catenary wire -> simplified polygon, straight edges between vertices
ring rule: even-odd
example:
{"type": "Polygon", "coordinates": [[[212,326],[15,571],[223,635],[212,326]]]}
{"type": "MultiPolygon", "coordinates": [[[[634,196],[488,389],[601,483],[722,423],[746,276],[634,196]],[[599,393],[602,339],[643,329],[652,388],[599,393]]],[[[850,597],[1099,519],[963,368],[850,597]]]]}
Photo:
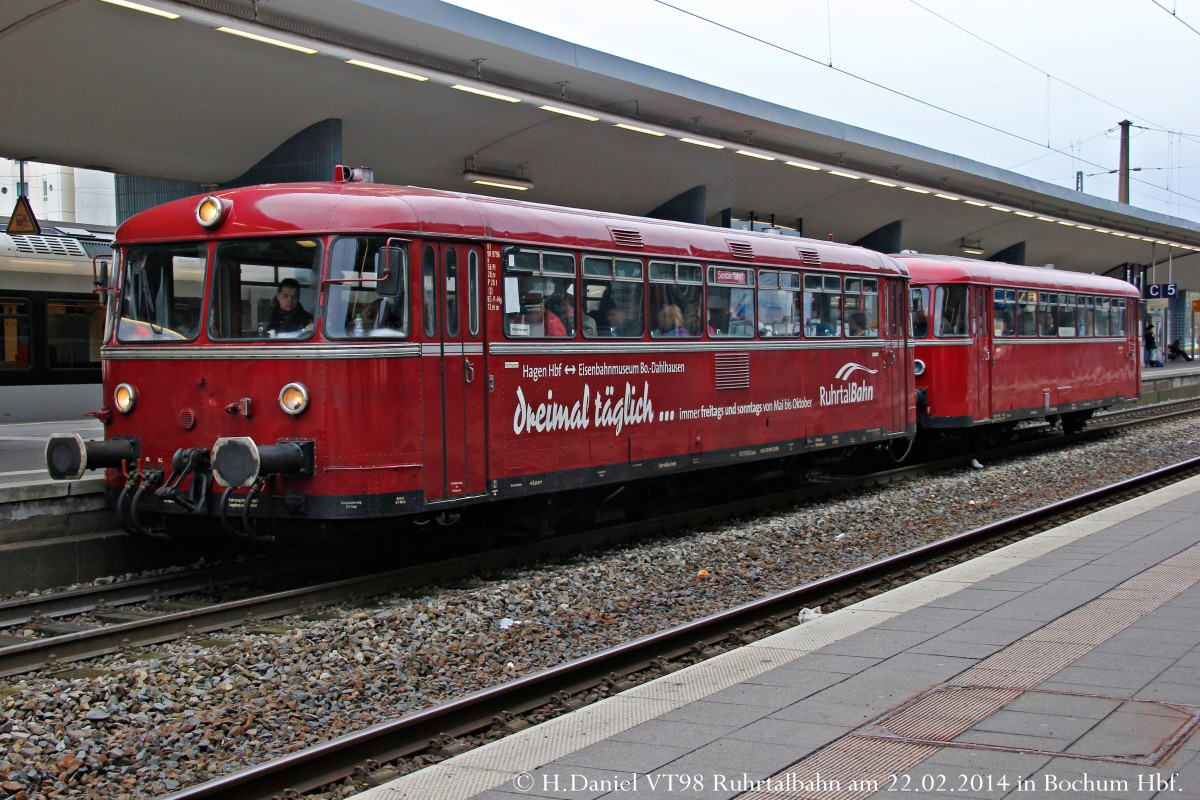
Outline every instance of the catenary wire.
{"type": "MultiPolygon", "coordinates": [[[[1105,165],[1083,158],[1077,155],[1027,137],[928,101],[833,65],[832,60],[828,63],[679,6],[665,0],[652,0],[660,5],[708,24],[778,51],[827,68],[847,77],[948,115],[1052,152],[1100,169],[1108,169],[1105,165]]],[[[1200,199],[1160,185],[1131,176],[1131,181],[1200,203],[1200,199]]],[[[1119,106],[1078,89],[1071,84],[1043,72],[1048,77],[1122,111],[1119,106]]],[[[1038,69],[1027,62],[988,42],[992,46],[1030,68],[1038,69]]],[[[974,37],[986,42],[975,34],[950,23],[974,37]]],[[[915,5],[927,11],[914,0],[910,0],[915,5]]],[[[1145,117],[1125,111],[1134,116],[1145,117]]]]}

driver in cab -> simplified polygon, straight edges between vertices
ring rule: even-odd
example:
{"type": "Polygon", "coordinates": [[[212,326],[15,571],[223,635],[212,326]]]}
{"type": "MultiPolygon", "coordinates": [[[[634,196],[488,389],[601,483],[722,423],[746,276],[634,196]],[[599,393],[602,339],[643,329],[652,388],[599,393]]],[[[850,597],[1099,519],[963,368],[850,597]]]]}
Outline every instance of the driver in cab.
{"type": "Polygon", "coordinates": [[[311,330],[313,326],[313,315],[304,309],[300,301],[300,285],[294,278],[285,278],[280,282],[278,290],[273,300],[270,317],[266,327],[268,335],[292,333],[293,334],[311,330]]]}

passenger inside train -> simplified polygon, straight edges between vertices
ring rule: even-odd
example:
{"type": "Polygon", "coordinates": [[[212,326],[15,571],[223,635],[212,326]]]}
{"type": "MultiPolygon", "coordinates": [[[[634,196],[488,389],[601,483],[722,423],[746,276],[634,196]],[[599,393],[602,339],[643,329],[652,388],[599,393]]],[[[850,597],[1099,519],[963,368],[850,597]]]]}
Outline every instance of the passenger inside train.
{"type": "Polygon", "coordinates": [[[657,327],[653,335],[661,337],[687,337],[691,335],[688,328],[684,326],[683,313],[677,305],[668,304],[661,307],[657,314],[657,327]]]}
{"type": "Polygon", "coordinates": [[[572,304],[561,295],[555,294],[546,298],[544,302],[544,334],[549,337],[556,337],[560,338],[574,335],[574,322],[571,308],[572,304]]]}

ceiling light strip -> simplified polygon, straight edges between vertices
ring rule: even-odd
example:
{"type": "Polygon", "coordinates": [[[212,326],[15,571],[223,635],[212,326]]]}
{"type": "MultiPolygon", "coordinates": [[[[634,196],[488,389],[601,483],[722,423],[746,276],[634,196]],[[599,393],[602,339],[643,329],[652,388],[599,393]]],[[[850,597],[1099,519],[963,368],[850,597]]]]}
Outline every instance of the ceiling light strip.
{"type": "Polygon", "coordinates": [[[128,0],[103,0],[103,2],[129,9],[172,20],[180,18],[180,14],[171,12],[128,0]]]}
{"type": "Polygon", "coordinates": [[[747,150],[740,149],[736,150],[737,154],[765,161],[773,161],[778,160],[774,157],[766,154],[747,150]]]}
{"type": "Polygon", "coordinates": [[[720,150],[726,149],[725,145],[720,144],[713,142],[691,138],[692,137],[680,137],[679,141],[686,143],[711,149],[720,150]]]}
{"type": "Polygon", "coordinates": [[[657,137],[662,137],[666,135],[665,133],[655,130],[654,130],[621,122],[618,122],[613,126],[621,129],[644,134],[657,137]]]}
{"type": "Polygon", "coordinates": [[[561,115],[592,122],[599,121],[599,117],[570,109],[557,106],[546,105],[542,105],[538,107],[543,110],[561,115]]]}
{"type": "Polygon", "coordinates": [[[346,59],[345,63],[356,66],[404,78],[420,82],[429,81],[428,77],[396,68],[365,61],[356,58],[346,59]]]}
{"type": "Polygon", "coordinates": [[[521,102],[521,98],[515,97],[486,89],[461,83],[454,83],[450,88],[460,91],[506,102],[513,103],[517,103],[521,102]]]}
{"type": "Polygon", "coordinates": [[[310,55],[319,52],[315,49],[240,29],[220,25],[216,30],[243,38],[310,55]]]}

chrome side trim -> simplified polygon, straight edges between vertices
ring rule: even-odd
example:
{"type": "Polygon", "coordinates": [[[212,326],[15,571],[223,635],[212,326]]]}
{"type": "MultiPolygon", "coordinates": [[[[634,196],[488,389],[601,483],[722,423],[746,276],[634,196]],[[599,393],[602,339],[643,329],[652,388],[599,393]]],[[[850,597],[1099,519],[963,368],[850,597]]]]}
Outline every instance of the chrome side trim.
{"type": "Polygon", "coordinates": [[[482,355],[484,351],[483,342],[449,342],[445,343],[433,342],[428,342],[420,345],[422,356],[440,356],[444,353],[446,355],[482,355]]]}
{"type": "MultiPolygon", "coordinates": [[[[1129,340],[1123,338],[1077,337],[1049,338],[1019,337],[994,337],[982,340],[986,346],[989,342],[992,346],[1011,345],[1061,345],[1076,344],[1093,345],[1100,344],[1127,343],[1129,340]]],[[[976,340],[968,339],[912,340],[910,343],[918,347],[961,347],[975,344],[976,340]]]]}
{"type": "Polygon", "coordinates": [[[686,340],[687,344],[666,344],[661,341],[647,342],[634,340],[623,343],[587,343],[575,342],[548,347],[545,340],[532,343],[495,342],[489,345],[488,353],[495,356],[536,355],[657,354],[815,350],[877,349],[902,346],[900,340],[868,339],[820,341],[797,339],[744,339],[725,342],[701,340],[686,340]]]}
{"type": "Polygon", "coordinates": [[[218,346],[214,345],[162,346],[104,346],[101,351],[101,361],[178,360],[290,360],[329,359],[339,360],[393,358],[409,358],[421,355],[420,344],[407,343],[402,345],[360,345],[348,346],[323,344],[284,346],[218,346]]]}

